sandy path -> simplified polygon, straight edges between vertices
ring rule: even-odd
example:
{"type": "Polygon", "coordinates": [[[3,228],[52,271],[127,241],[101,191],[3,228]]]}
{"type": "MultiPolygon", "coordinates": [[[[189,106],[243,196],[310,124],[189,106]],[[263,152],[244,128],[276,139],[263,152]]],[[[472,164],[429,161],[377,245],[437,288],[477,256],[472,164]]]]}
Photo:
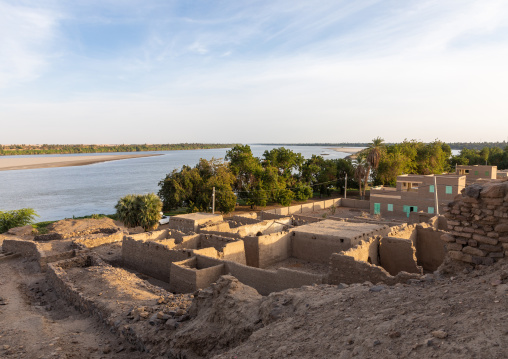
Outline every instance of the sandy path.
{"type": "Polygon", "coordinates": [[[79,166],[92,164],[101,162],[134,158],[157,156],[159,154],[133,154],[131,155],[109,155],[87,156],[67,156],[45,157],[26,157],[22,158],[14,157],[0,157],[0,171],[9,170],[36,169],[37,168],[63,167],[70,166],[79,166]]]}

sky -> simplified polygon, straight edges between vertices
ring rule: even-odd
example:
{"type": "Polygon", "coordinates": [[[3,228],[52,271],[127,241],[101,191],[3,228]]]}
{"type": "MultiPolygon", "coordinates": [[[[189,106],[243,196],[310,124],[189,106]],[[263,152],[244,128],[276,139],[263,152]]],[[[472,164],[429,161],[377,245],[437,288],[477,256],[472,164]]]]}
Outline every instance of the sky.
{"type": "Polygon", "coordinates": [[[317,0],[311,1],[289,0],[74,0],[0,0],[0,144],[84,143],[88,144],[205,142],[210,143],[311,143],[368,142],[379,136],[389,143],[406,139],[453,142],[508,141],[508,0],[317,0]]]}

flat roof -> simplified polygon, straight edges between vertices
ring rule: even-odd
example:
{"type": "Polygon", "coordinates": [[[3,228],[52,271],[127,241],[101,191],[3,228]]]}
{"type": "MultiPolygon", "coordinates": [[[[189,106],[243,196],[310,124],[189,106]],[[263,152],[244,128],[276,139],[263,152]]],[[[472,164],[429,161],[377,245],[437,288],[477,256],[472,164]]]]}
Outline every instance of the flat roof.
{"type": "Polygon", "coordinates": [[[313,234],[330,235],[345,238],[350,238],[352,239],[367,233],[384,228],[386,225],[366,223],[356,223],[331,220],[326,220],[317,222],[293,228],[292,231],[296,232],[313,234]]]}
{"type": "Polygon", "coordinates": [[[196,213],[192,213],[180,215],[172,216],[174,218],[180,218],[192,220],[196,221],[200,221],[213,219],[219,217],[223,218],[221,214],[214,214],[202,212],[198,212],[196,213]]]}

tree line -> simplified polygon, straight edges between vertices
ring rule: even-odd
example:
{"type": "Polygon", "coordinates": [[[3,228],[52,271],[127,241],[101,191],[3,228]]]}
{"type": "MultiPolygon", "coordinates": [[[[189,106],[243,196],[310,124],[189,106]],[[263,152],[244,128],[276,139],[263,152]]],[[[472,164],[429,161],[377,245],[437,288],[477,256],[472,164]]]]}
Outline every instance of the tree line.
{"type": "Polygon", "coordinates": [[[235,144],[213,144],[191,143],[181,143],[179,144],[133,144],[111,145],[89,145],[79,144],[61,145],[57,144],[27,145],[23,144],[17,145],[0,145],[0,155],[25,155],[48,154],[64,154],[87,153],[101,153],[124,152],[159,151],[187,150],[202,149],[231,148],[235,144]]]}
{"type": "Polygon", "coordinates": [[[187,208],[189,212],[210,211],[212,204],[212,191],[215,186],[216,206],[217,210],[226,213],[233,211],[238,200],[250,206],[265,206],[270,203],[288,206],[294,201],[304,201],[316,194],[330,195],[333,190],[343,194],[346,180],[348,188],[359,189],[360,197],[364,199],[368,185],[380,185],[395,186],[397,177],[402,174],[437,174],[453,172],[455,164],[487,164],[497,165],[499,169],[508,168],[508,146],[503,150],[496,148],[477,150],[463,149],[459,155],[452,156],[451,146],[438,140],[428,143],[409,139],[397,144],[386,144],[379,136],[357,154],[343,159],[325,159],[321,156],[314,155],[306,160],[301,154],[282,147],[266,150],[260,158],[254,157],[249,145],[236,145],[227,152],[224,160],[216,159],[209,161],[202,159],[195,167],[184,166],[169,173],[159,183],[159,196],[162,200],[164,210],[168,211],[180,208],[187,208]]]}

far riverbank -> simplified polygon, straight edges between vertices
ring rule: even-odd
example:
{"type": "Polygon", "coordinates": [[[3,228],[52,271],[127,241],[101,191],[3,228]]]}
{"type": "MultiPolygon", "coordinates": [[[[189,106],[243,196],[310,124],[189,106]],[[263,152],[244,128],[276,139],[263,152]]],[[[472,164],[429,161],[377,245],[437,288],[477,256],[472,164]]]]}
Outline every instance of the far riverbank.
{"type": "Polygon", "coordinates": [[[30,169],[59,167],[80,166],[109,161],[146,157],[158,156],[161,154],[139,154],[125,155],[106,155],[84,156],[61,156],[41,157],[35,156],[19,158],[20,157],[0,157],[0,171],[30,169]]]}

